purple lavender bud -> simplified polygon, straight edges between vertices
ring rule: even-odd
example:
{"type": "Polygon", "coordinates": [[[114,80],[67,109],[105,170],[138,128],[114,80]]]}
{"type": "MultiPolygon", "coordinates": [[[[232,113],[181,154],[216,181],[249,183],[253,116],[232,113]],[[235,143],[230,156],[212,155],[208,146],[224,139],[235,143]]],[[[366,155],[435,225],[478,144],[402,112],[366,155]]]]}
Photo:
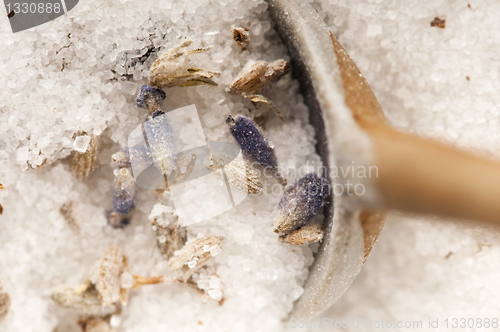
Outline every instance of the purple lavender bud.
{"type": "Polygon", "coordinates": [[[314,173],[309,173],[297,181],[294,186],[286,190],[278,205],[278,213],[274,225],[274,232],[278,233],[281,235],[286,235],[303,226],[312,219],[324,202],[325,198],[329,195],[329,185],[327,180],[323,177],[319,177],[314,173]]]}
{"type": "Polygon", "coordinates": [[[130,168],[121,168],[114,171],[115,176],[115,180],[113,186],[112,194],[113,208],[114,211],[125,215],[129,213],[133,206],[135,198],[136,192],[135,182],[130,168]]]}
{"type": "Polygon", "coordinates": [[[152,112],[158,108],[163,100],[165,99],[166,95],[162,90],[154,88],[148,85],[143,85],[140,91],[137,96],[136,101],[136,108],[144,108],[149,110],[152,112]]]}
{"type": "Polygon", "coordinates": [[[278,163],[272,144],[265,136],[262,129],[254,122],[246,116],[238,115],[234,119],[232,115],[228,115],[226,122],[229,125],[231,133],[239,145],[245,157],[249,159],[257,162],[267,170],[273,172],[276,178],[286,185],[286,180],[282,178],[277,171],[278,163]]]}
{"type": "Polygon", "coordinates": [[[172,128],[165,114],[162,114],[155,117],[148,116],[146,122],[144,123],[143,130],[146,142],[149,148],[149,154],[154,164],[163,174],[168,175],[175,169],[175,153],[176,149],[175,145],[175,141],[172,128]]]}

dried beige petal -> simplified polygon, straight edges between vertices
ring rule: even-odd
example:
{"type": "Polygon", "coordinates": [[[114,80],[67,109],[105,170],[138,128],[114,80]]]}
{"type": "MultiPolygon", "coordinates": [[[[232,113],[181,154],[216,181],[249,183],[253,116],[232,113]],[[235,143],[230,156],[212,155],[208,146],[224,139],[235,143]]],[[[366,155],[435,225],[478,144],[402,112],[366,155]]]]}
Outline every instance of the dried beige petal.
{"type": "Polygon", "coordinates": [[[63,217],[68,224],[75,232],[79,232],[80,228],[80,226],[77,215],[77,212],[75,208],[74,203],[73,201],[69,201],[68,203],[63,204],[60,208],[60,212],[63,217]]]}
{"type": "MultiPolygon", "coordinates": [[[[3,320],[8,313],[10,306],[11,302],[10,297],[7,293],[3,292],[0,292],[0,322],[3,320]]],[[[0,289],[1,291],[1,286],[0,289]]]]}
{"type": "Polygon", "coordinates": [[[266,61],[259,61],[252,63],[253,62],[248,62],[236,77],[234,80],[226,89],[227,92],[233,94],[242,94],[247,93],[252,94],[257,93],[260,89],[263,83],[259,78],[263,77],[269,65],[266,61]]]}
{"type": "Polygon", "coordinates": [[[192,41],[186,41],[179,45],[169,50],[162,55],[153,64],[150,69],[149,76],[149,85],[155,87],[162,89],[177,86],[191,86],[204,84],[211,85],[218,85],[211,79],[215,76],[219,76],[220,73],[197,68],[188,67],[187,62],[188,55],[207,51],[211,48],[200,48],[188,51],[182,49],[192,44],[192,41]]]}
{"type": "Polygon", "coordinates": [[[315,224],[311,225],[305,226],[285,236],[280,237],[280,242],[295,245],[301,245],[310,244],[314,243],[319,242],[323,239],[324,232],[324,228],[322,225],[315,224]]]}
{"type": "Polygon", "coordinates": [[[432,27],[436,27],[440,28],[445,29],[446,25],[446,20],[444,19],[438,18],[440,17],[436,17],[430,22],[430,26],[432,27]]]}
{"type": "Polygon", "coordinates": [[[128,298],[128,289],[121,289],[121,283],[120,278],[123,272],[128,271],[128,265],[126,257],[119,246],[115,244],[111,244],[106,249],[97,263],[93,273],[92,274],[89,279],[94,284],[103,305],[111,305],[119,302],[123,305],[126,305],[128,298]]]}
{"type": "Polygon", "coordinates": [[[232,83],[227,87],[226,92],[233,94],[258,94],[267,88],[273,83],[278,80],[289,71],[290,67],[287,61],[280,59],[269,64],[265,61],[258,61],[254,63],[248,62],[232,83]]]}
{"type": "Polygon", "coordinates": [[[107,305],[102,302],[94,285],[87,283],[76,288],[72,286],[60,286],[52,292],[51,297],[58,305],[72,310],[81,315],[90,316],[106,316],[114,313],[118,310],[118,306],[114,304],[107,305]]]}
{"type": "Polygon", "coordinates": [[[100,149],[100,136],[94,134],[91,139],[88,147],[85,153],[81,153],[77,151],[73,151],[70,158],[71,168],[74,175],[79,179],[83,181],[87,180],[97,167],[100,149]]]}
{"type": "Polygon", "coordinates": [[[116,330],[111,327],[108,321],[108,320],[102,318],[96,317],[81,317],[83,318],[79,318],[78,323],[82,330],[82,332],[116,332],[116,330]]]}
{"type": "Polygon", "coordinates": [[[259,172],[253,167],[251,163],[241,157],[231,158],[230,156],[222,154],[213,154],[211,158],[213,165],[206,168],[213,169],[213,173],[221,177],[225,176],[229,184],[238,188],[252,194],[258,194],[262,192],[263,186],[259,176],[259,172]],[[225,171],[223,175],[222,169],[225,171]]]}
{"type": "MultiPolygon", "coordinates": [[[[0,190],[3,190],[7,188],[0,183],[0,190]]],[[[1,204],[0,206],[0,214],[4,213],[3,212],[3,208],[1,204]]]]}
{"type": "Polygon", "coordinates": [[[156,236],[158,246],[161,253],[165,255],[168,260],[171,256],[172,257],[175,251],[180,249],[184,246],[187,237],[185,229],[180,226],[179,219],[173,207],[166,205],[161,202],[157,202],[154,206],[150,214],[149,219],[152,225],[152,228],[156,236]]]}
{"type": "Polygon", "coordinates": [[[243,27],[233,27],[232,31],[233,33],[233,39],[236,43],[237,45],[242,46],[243,50],[247,49],[249,47],[250,41],[249,28],[243,27]]]}
{"type": "Polygon", "coordinates": [[[173,173],[168,178],[173,180],[172,184],[184,182],[191,174],[193,170],[196,160],[196,156],[193,152],[185,155],[179,156],[176,161],[176,167],[173,173]]]}
{"type": "Polygon", "coordinates": [[[215,235],[210,235],[205,237],[196,239],[187,243],[183,248],[176,252],[172,258],[168,261],[169,266],[173,271],[182,270],[184,274],[181,281],[185,282],[200,268],[204,266],[211,258],[220,252],[220,247],[222,246],[223,238],[215,235]]]}
{"type": "Polygon", "coordinates": [[[274,104],[271,100],[264,96],[259,94],[255,95],[247,95],[243,96],[246,98],[250,98],[254,103],[263,103],[270,107],[282,121],[285,121],[285,119],[281,114],[279,110],[274,104]]]}

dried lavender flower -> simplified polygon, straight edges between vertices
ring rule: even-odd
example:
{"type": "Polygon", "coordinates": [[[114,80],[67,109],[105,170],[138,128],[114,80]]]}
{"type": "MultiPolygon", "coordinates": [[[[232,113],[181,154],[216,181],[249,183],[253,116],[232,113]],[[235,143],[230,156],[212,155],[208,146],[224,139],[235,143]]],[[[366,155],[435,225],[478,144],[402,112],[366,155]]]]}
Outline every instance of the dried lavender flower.
{"type": "Polygon", "coordinates": [[[221,278],[217,275],[214,268],[200,268],[193,276],[188,282],[195,284],[198,289],[204,292],[202,299],[207,300],[211,299],[217,301],[219,301],[219,305],[224,298],[223,285],[221,278]]]}
{"type": "Polygon", "coordinates": [[[314,224],[312,225],[308,225],[300,228],[287,235],[280,237],[280,242],[293,245],[304,245],[319,242],[323,239],[324,232],[324,228],[322,225],[314,224]]]}
{"type": "Polygon", "coordinates": [[[157,240],[157,244],[160,251],[168,260],[173,256],[174,252],[180,249],[185,245],[187,238],[186,230],[182,227],[180,225],[179,219],[173,207],[166,205],[161,202],[157,202],[153,207],[149,216],[150,221],[157,240]]]}
{"type": "Polygon", "coordinates": [[[309,173],[297,181],[295,185],[286,190],[278,205],[278,212],[274,224],[274,232],[278,233],[283,236],[288,234],[297,229],[305,225],[317,212],[324,202],[325,198],[329,195],[329,186],[328,182],[325,178],[319,177],[314,173],[309,173]]]}
{"type": "Polygon", "coordinates": [[[61,286],[52,291],[51,296],[52,300],[62,307],[72,310],[81,315],[90,316],[98,316],[103,317],[118,312],[119,306],[115,304],[108,305],[104,305],[100,299],[97,291],[94,285],[88,282],[76,288],[72,286],[61,286]]]}
{"type": "Polygon", "coordinates": [[[250,37],[249,33],[250,29],[245,27],[233,27],[232,31],[233,35],[233,39],[236,43],[237,45],[242,46],[243,51],[244,50],[248,48],[250,43],[250,37]]]}
{"type": "Polygon", "coordinates": [[[273,145],[265,136],[262,129],[250,119],[241,115],[237,115],[235,119],[229,114],[225,122],[229,125],[231,133],[239,145],[245,157],[260,164],[264,168],[266,172],[270,172],[284,185],[286,185],[286,180],[278,173],[278,162],[273,147],[273,145]]]}
{"type": "Polygon", "coordinates": [[[211,161],[212,159],[212,165],[206,167],[214,171],[213,173],[221,177],[226,177],[229,184],[245,191],[251,194],[258,194],[262,192],[263,188],[263,184],[259,176],[259,171],[254,168],[249,161],[241,158],[232,158],[229,156],[222,154],[212,154],[211,161]],[[222,169],[224,170],[224,175],[222,170],[222,169]]]}
{"type": "Polygon", "coordinates": [[[77,151],[72,151],[70,158],[71,169],[73,173],[79,180],[83,181],[87,180],[97,167],[100,150],[100,136],[94,134],[91,138],[86,151],[82,153],[77,151]]]}
{"type": "Polygon", "coordinates": [[[190,153],[181,156],[177,158],[176,163],[176,167],[171,177],[168,177],[174,180],[174,183],[180,183],[185,181],[191,174],[194,168],[196,161],[196,156],[194,153],[190,153]]]}
{"type": "Polygon", "coordinates": [[[160,283],[165,281],[163,276],[150,278],[138,276],[132,276],[129,272],[127,259],[119,246],[112,244],[106,248],[89,277],[85,282],[77,287],[67,286],[61,286],[57,288],[52,292],[51,297],[58,305],[76,311],[79,315],[104,317],[115,313],[121,310],[123,306],[127,305],[130,290],[141,286],[160,283]]]}
{"type": "Polygon", "coordinates": [[[11,303],[10,297],[7,293],[3,292],[2,293],[3,283],[1,279],[0,280],[0,322],[3,320],[8,313],[11,303]]]}
{"type": "Polygon", "coordinates": [[[124,214],[114,211],[110,211],[107,215],[107,221],[110,226],[114,228],[123,228],[128,225],[130,224],[130,217],[128,214],[124,214]]]}
{"type": "Polygon", "coordinates": [[[227,92],[233,94],[258,94],[267,88],[273,83],[278,80],[288,72],[290,68],[289,63],[282,58],[271,63],[265,62],[267,61],[248,62],[233,81],[226,89],[227,92]]]}
{"type": "Polygon", "coordinates": [[[140,169],[144,169],[153,163],[148,151],[146,147],[142,146],[135,146],[126,148],[121,151],[115,153],[111,156],[112,161],[111,163],[113,167],[118,168],[129,168],[136,167],[140,169]]]}
{"type": "Polygon", "coordinates": [[[114,211],[125,215],[129,213],[133,206],[135,198],[136,192],[135,182],[130,168],[121,168],[114,171],[115,176],[115,180],[113,186],[112,198],[113,202],[113,207],[114,211]]]}
{"type": "Polygon", "coordinates": [[[116,332],[116,330],[111,327],[108,320],[98,317],[82,317],[78,319],[78,324],[81,328],[83,332],[116,332]]]}
{"type": "Polygon", "coordinates": [[[432,27],[436,27],[440,28],[445,29],[446,25],[446,20],[444,19],[438,18],[440,17],[436,17],[430,22],[430,26],[432,27]]]}
{"type": "Polygon", "coordinates": [[[280,59],[270,63],[263,61],[259,61],[255,62],[249,61],[244,67],[233,81],[226,89],[227,92],[231,94],[239,94],[251,99],[255,103],[259,102],[268,105],[277,115],[280,119],[284,121],[284,118],[279,111],[269,99],[260,94],[265,90],[273,83],[278,80],[289,71],[290,67],[287,61],[280,59]]]}
{"type": "Polygon", "coordinates": [[[107,247],[97,263],[95,268],[89,279],[93,284],[103,305],[111,305],[117,303],[124,305],[126,305],[128,298],[128,289],[122,289],[120,276],[125,272],[128,272],[128,263],[125,255],[119,246],[115,244],[112,244],[107,247]]]}
{"type": "Polygon", "coordinates": [[[161,114],[157,116],[149,116],[143,126],[144,133],[149,149],[149,153],[155,166],[165,175],[169,175],[175,168],[175,153],[176,149],[175,145],[175,141],[172,128],[165,114],[161,114]]]}
{"type": "Polygon", "coordinates": [[[157,59],[150,68],[148,85],[162,89],[177,86],[192,86],[204,84],[217,86],[217,84],[211,79],[215,76],[219,76],[220,73],[199,68],[189,67],[187,63],[188,55],[207,51],[211,48],[200,48],[188,51],[183,49],[190,45],[192,41],[188,40],[178,46],[171,49],[166,52],[157,59]]]}
{"type": "Polygon", "coordinates": [[[189,242],[181,249],[174,254],[174,256],[169,259],[168,265],[174,272],[179,270],[183,272],[182,282],[187,282],[190,278],[197,270],[205,265],[211,258],[219,253],[223,242],[223,238],[215,235],[210,235],[205,237],[199,238],[189,242]]]}
{"type": "Polygon", "coordinates": [[[151,114],[155,111],[159,109],[162,102],[166,97],[165,92],[159,89],[157,89],[148,85],[143,85],[137,96],[136,101],[136,108],[142,108],[147,109],[149,114],[151,114]]]}
{"type": "Polygon", "coordinates": [[[243,96],[246,98],[250,98],[252,102],[257,103],[263,103],[270,107],[275,113],[282,121],[285,121],[285,119],[282,115],[279,110],[270,99],[262,95],[256,94],[258,95],[247,95],[243,96]]]}
{"type": "MultiPolygon", "coordinates": [[[[0,190],[5,190],[6,188],[1,182],[0,185],[0,190]]],[[[4,213],[3,212],[3,207],[0,203],[0,214],[4,213]]]]}
{"type": "Polygon", "coordinates": [[[73,201],[69,201],[69,202],[62,205],[59,210],[61,214],[71,229],[78,233],[80,230],[80,225],[75,206],[73,201]]]}

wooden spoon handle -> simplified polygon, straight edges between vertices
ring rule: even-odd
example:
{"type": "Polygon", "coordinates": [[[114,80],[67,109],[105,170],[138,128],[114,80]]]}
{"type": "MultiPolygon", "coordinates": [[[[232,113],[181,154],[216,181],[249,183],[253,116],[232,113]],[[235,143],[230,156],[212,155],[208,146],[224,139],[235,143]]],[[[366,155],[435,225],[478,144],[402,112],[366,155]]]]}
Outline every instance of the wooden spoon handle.
{"type": "Polygon", "coordinates": [[[486,221],[491,222],[500,222],[500,164],[496,162],[467,153],[434,141],[395,131],[390,128],[375,125],[361,126],[371,138],[375,148],[375,162],[378,166],[379,176],[376,182],[383,197],[385,205],[389,208],[419,213],[435,214],[443,216],[486,221]]]}

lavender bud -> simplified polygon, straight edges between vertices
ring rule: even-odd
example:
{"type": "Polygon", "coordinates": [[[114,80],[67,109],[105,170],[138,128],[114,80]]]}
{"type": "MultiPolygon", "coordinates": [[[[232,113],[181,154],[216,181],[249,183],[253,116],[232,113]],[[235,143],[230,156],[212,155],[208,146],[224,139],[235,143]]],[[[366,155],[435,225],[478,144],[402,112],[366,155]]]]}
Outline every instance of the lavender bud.
{"type": "Polygon", "coordinates": [[[136,107],[139,108],[149,109],[150,113],[158,109],[160,105],[166,96],[162,90],[154,88],[148,85],[143,85],[140,91],[137,96],[136,101],[136,107]]]}
{"type": "Polygon", "coordinates": [[[257,124],[247,117],[238,114],[234,119],[232,115],[228,115],[226,122],[229,125],[231,133],[239,145],[245,157],[256,162],[266,169],[266,171],[271,171],[276,178],[283,184],[286,184],[286,182],[277,171],[278,165],[277,159],[273,148],[270,141],[265,136],[262,129],[257,124]]]}
{"type": "Polygon", "coordinates": [[[303,226],[312,219],[324,202],[325,198],[329,195],[329,186],[328,182],[325,178],[319,177],[314,173],[309,173],[297,181],[294,186],[286,190],[278,205],[278,213],[274,225],[274,232],[279,233],[282,237],[303,226]]]}
{"type": "Polygon", "coordinates": [[[115,171],[115,180],[113,186],[113,191],[112,195],[113,205],[114,211],[123,214],[128,214],[132,208],[134,204],[135,197],[136,191],[135,182],[131,172],[131,169],[127,168],[122,168],[115,171]]]}
{"type": "Polygon", "coordinates": [[[175,169],[175,141],[172,128],[166,116],[163,114],[155,117],[149,116],[144,125],[144,134],[150,151],[150,155],[154,164],[163,174],[168,175],[175,169]]]}

